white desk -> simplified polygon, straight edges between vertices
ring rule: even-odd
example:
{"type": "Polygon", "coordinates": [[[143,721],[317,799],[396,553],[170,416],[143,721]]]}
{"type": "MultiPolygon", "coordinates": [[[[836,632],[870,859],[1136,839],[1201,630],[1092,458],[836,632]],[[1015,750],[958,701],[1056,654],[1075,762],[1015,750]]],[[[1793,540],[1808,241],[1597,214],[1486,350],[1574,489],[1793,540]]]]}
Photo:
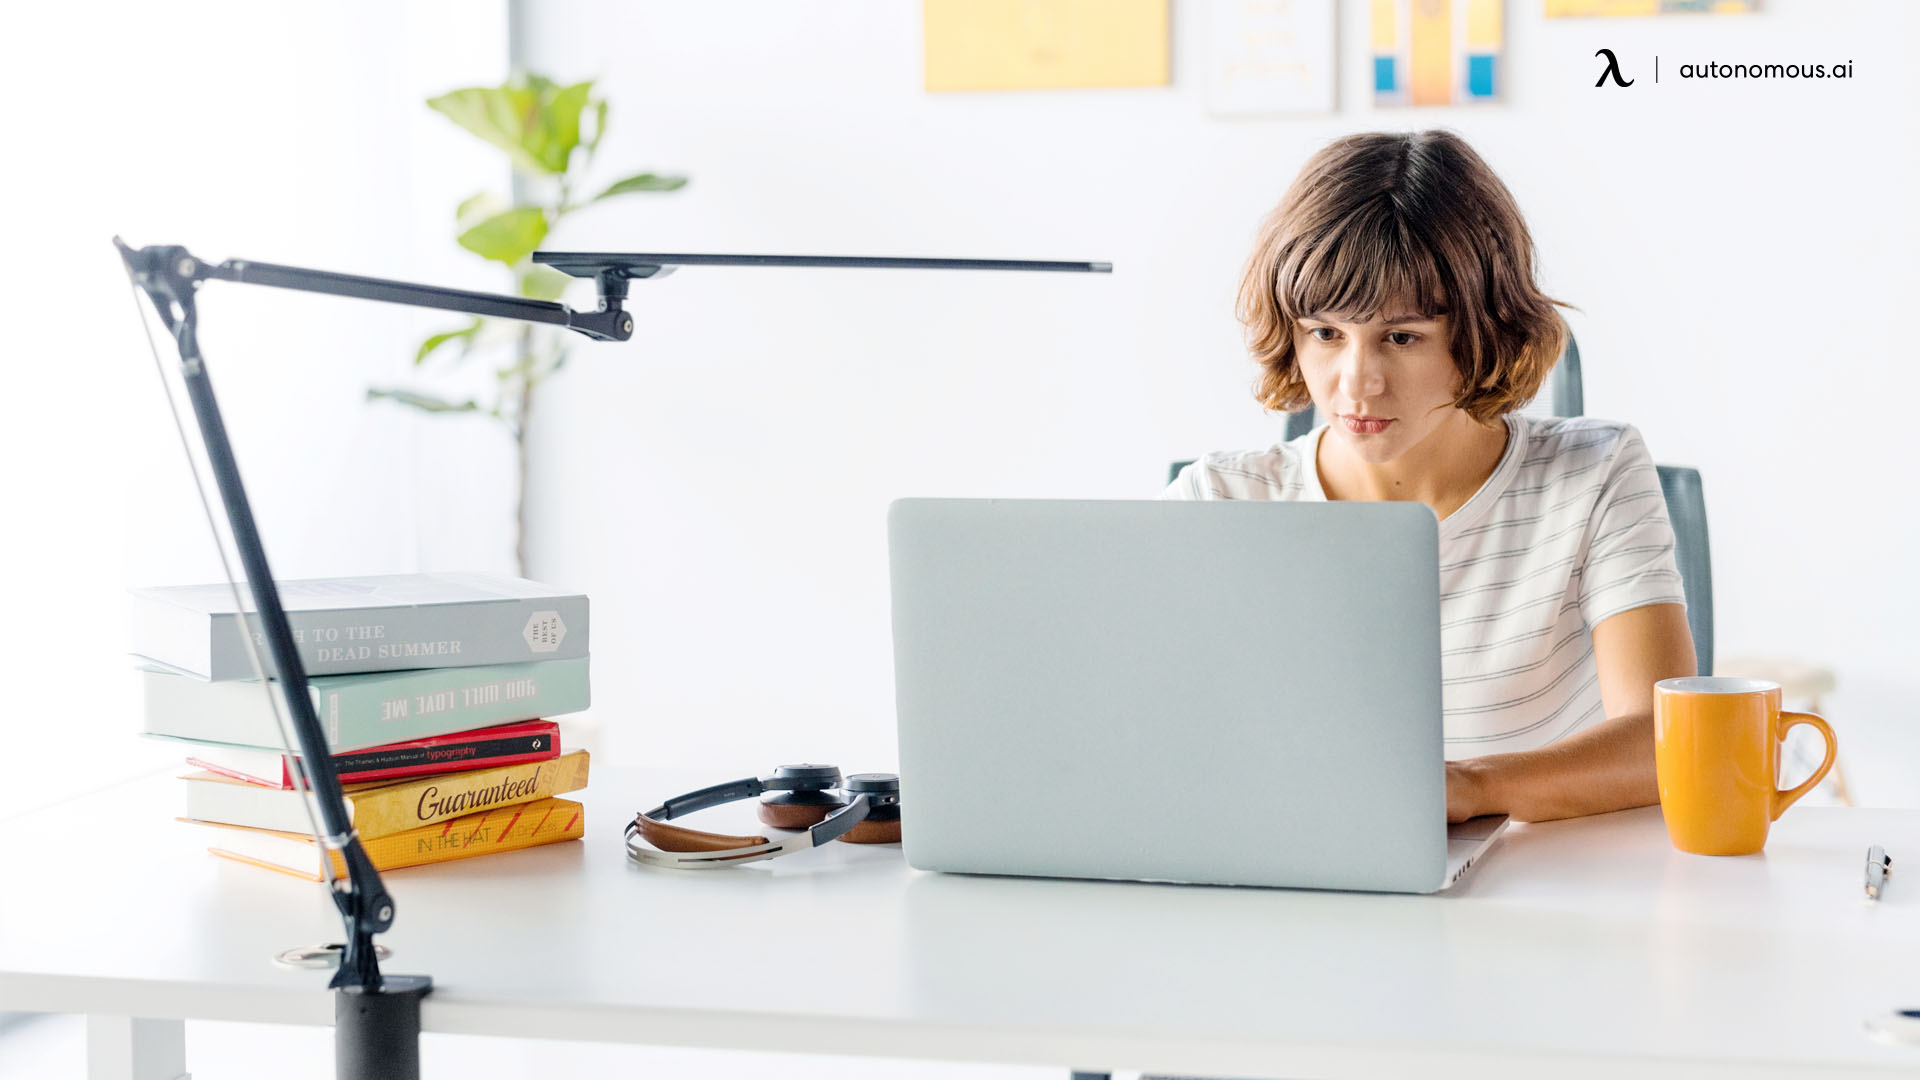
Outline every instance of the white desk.
{"type": "MultiPolygon", "coordinates": [[[[712,778],[594,767],[586,841],[386,875],[399,909],[384,971],[434,976],[422,1017],[426,1031],[1060,1066],[1232,1077],[1732,1077],[1920,1074],[1920,1050],[1874,1044],[1860,1029],[1865,1017],[1920,1000],[1920,879],[1894,878],[1879,906],[1862,900],[1862,864],[1870,842],[1920,864],[1920,812],[1798,808],[1778,823],[1765,856],[1705,859],[1671,849],[1656,808],[1516,829],[1457,890],[1429,897],[945,876],[906,870],[897,849],[841,846],[729,871],[661,871],[628,863],[619,832],[634,810],[712,778]]],[[[89,1014],[95,1077],[175,1074],[187,1018],[331,1025],[326,973],[280,970],[269,959],[285,947],[341,939],[341,925],[320,887],[204,855],[205,830],[176,823],[179,781],[155,776],[75,807],[12,819],[0,833],[0,1008],[89,1014]],[[84,844],[98,856],[43,881],[44,891],[22,888],[24,871],[49,865],[63,846],[84,844]]]]}

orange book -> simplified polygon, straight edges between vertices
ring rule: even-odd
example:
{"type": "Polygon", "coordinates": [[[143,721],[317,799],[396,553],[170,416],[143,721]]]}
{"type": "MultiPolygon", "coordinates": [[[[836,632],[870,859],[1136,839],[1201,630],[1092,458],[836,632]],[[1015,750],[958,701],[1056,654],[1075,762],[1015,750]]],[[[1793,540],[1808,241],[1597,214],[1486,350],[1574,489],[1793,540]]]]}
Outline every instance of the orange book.
{"type": "MultiPolygon", "coordinates": [[[[465,816],[361,842],[374,866],[381,871],[456,860],[577,839],[584,834],[584,816],[582,804],[567,799],[550,798],[465,816]]],[[[209,849],[212,854],[318,882],[322,880],[314,839],[311,835],[205,822],[196,822],[221,831],[209,849]]],[[[331,855],[336,875],[346,876],[345,861],[337,851],[331,855]]]]}

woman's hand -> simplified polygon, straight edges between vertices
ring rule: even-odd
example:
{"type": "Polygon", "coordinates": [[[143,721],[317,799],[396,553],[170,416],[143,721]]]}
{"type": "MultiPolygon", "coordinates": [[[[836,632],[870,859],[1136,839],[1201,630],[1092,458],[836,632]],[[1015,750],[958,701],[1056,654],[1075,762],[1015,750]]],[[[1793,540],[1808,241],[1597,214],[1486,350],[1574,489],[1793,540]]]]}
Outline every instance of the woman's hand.
{"type": "Polygon", "coordinates": [[[1445,762],[1447,820],[1451,825],[1478,816],[1499,811],[1490,799],[1482,774],[1476,770],[1474,760],[1445,762]]]}

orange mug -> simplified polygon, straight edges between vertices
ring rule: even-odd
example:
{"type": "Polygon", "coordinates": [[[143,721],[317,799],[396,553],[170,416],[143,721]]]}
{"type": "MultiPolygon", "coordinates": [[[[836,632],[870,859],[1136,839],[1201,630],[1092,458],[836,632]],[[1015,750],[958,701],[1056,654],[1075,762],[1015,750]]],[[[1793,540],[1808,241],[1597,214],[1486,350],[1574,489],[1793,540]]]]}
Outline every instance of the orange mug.
{"type": "Polygon", "coordinates": [[[1655,684],[1654,732],[1657,778],[1663,815],[1672,843],[1682,851],[1710,855],[1740,855],[1761,852],[1773,821],[1824,777],[1836,760],[1837,744],[1830,726],[1813,714],[1782,711],[1782,692],[1778,683],[1750,678],[1689,677],[1661,680],[1655,684]],[[1807,780],[1790,790],[1777,789],[1780,748],[1787,731],[1800,723],[1814,727],[1826,739],[1825,759],[1807,780]]]}

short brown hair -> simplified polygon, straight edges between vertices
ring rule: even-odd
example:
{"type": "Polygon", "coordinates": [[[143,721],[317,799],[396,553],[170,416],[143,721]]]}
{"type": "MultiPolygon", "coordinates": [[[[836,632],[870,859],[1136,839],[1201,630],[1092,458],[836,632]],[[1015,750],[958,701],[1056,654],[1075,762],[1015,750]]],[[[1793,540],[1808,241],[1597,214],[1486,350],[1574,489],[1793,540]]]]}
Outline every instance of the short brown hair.
{"type": "Polygon", "coordinates": [[[1532,238],[1510,192],[1478,154],[1457,134],[1437,130],[1417,133],[1365,133],[1340,138],[1313,155],[1263,224],[1241,283],[1236,307],[1252,356],[1262,368],[1254,393],[1270,409],[1296,412],[1312,404],[1292,345],[1295,319],[1326,312],[1368,322],[1392,301],[1406,301],[1422,316],[1450,316],[1450,351],[1463,380],[1454,404],[1483,423],[1519,408],[1536,395],[1564,347],[1567,329],[1551,300],[1534,283],[1532,238]]]}

